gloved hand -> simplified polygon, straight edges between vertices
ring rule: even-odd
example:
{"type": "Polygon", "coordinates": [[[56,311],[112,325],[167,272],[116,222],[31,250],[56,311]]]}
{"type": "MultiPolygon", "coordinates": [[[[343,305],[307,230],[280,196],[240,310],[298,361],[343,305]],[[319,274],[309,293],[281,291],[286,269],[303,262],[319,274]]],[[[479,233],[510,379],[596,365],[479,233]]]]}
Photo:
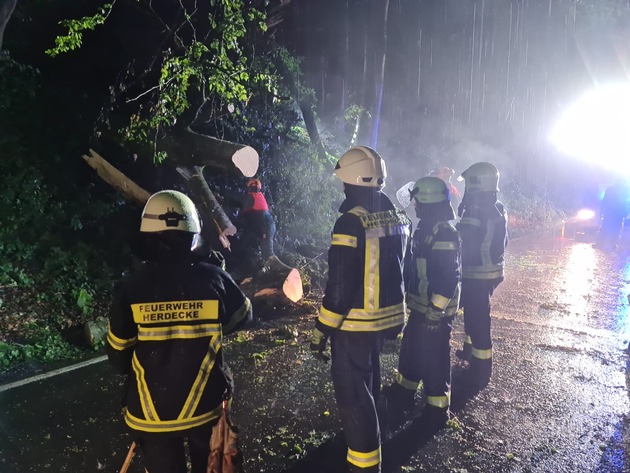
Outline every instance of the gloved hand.
{"type": "Polygon", "coordinates": [[[445,315],[444,311],[440,309],[431,303],[430,302],[427,311],[425,315],[425,319],[423,323],[427,331],[434,332],[438,332],[441,320],[445,315]]]}
{"type": "Polygon", "coordinates": [[[213,250],[211,250],[209,255],[208,258],[208,263],[215,265],[219,267],[223,270],[225,271],[226,270],[226,266],[225,257],[220,252],[213,250]]]}
{"type": "Polygon", "coordinates": [[[310,349],[313,357],[327,363],[330,358],[324,354],[326,347],[328,339],[328,335],[324,334],[322,331],[315,327],[312,332],[310,345],[310,349]]]}

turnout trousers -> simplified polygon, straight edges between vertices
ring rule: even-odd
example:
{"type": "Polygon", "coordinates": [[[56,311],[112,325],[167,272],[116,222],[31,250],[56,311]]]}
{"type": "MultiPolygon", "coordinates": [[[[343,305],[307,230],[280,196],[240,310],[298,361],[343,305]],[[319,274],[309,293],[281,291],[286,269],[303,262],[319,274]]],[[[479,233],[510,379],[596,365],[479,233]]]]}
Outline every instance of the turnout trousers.
{"type": "Polygon", "coordinates": [[[495,289],[503,279],[463,279],[462,282],[460,305],[463,309],[464,313],[464,324],[467,342],[469,340],[472,345],[472,359],[476,358],[479,360],[492,360],[491,316],[490,318],[491,307],[491,297],[495,289]]]}
{"type": "Polygon", "coordinates": [[[188,473],[184,442],[186,438],[192,467],[191,473],[206,473],[210,448],[210,439],[212,428],[216,420],[209,424],[184,433],[166,434],[139,433],[139,444],[142,450],[144,465],[149,473],[188,473]]]}
{"type": "Polygon", "coordinates": [[[380,391],[381,378],[380,371],[380,354],[383,344],[383,338],[380,333],[335,331],[331,337],[332,377],[336,400],[347,444],[347,460],[351,471],[370,473],[380,472],[381,453],[380,446],[380,429],[377,415],[376,404],[380,391]]]}
{"type": "Polygon", "coordinates": [[[450,359],[450,343],[453,317],[445,317],[441,320],[437,330],[428,330],[424,323],[425,315],[412,309],[404,332],[400,351],[398,372],[403,379],[398,382],[408,389],[416,390],[423,384],[425,392],[427,404],[435,407],[446,408],[450,405],[451,366],[450,359]]]}

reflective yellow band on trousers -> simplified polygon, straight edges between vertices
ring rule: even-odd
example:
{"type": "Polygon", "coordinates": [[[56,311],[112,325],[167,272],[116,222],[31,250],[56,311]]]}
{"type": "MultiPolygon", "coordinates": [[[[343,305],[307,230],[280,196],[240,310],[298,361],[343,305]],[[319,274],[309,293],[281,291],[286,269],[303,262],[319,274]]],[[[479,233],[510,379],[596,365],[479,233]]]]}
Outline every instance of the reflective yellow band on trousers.
{"type": "Polygon", "coordinates": [[[381,460],[381,452],[380,447],[378,449],[370,452],[360,452],[352,450],[348,447],[347,456],[347,461],[352,464],[360,468],[367,468],[375,466],[380,464],[381,460]]]}
{"type": "Polygon", "coordinates": [[[406,378],[397,370],[395,373],[395,382],[404,388],[409,390],[416,391],[422,387],[422,381],[413,381],[406,378]]]}
{"type": "Polygon", "coordinates": [[[426,400],[427,405],[428,405],[440,408],[448,408],[450,404],[450,400],[449,396],[428,396],[427,395],[426,400]]]}
{"type": "Polygon", "coordinates": [[[484,350],[473,347],[472,350],[472,356],[478,359],[486,360],[488,359],[492,359],[492,349],[486,349],[484,350]]]}

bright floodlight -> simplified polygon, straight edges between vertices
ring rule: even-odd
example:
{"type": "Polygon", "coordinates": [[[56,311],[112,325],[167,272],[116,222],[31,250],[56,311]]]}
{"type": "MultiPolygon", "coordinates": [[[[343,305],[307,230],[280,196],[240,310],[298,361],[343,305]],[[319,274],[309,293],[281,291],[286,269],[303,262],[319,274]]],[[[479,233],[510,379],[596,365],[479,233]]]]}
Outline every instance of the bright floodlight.
{"type": "Polygon", "coordinates": [[[552,141],[560,151],[572,156],[601,164],[605,167],[615,169],[625,174],[630,174],[630,85],[623,84],[599,88],[585,95],[564,113],[550,135],[552,141]]]}
{"type": "Polygon", "coordinates": [[[578,212],[577,216],[577,220],[589,220],[595,216],[595,212],[593,210],[589,209],[582,209],[578,212]]]}

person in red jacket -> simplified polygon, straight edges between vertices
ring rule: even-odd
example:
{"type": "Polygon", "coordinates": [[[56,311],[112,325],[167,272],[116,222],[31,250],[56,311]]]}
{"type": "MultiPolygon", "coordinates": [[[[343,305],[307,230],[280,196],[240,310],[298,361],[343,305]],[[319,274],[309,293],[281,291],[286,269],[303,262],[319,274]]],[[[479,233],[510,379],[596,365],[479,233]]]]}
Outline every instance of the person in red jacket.
{"type": "Polygon", "coordinates": [[[457,209],[462,200],[462,194],[460,190],[451,182],[451,179],[454,174],[454,170],[452,168],[445,166],[431,170],[428,174],[428,176],[436,177],[442,180],[446,184],[448,188],[451,201],[451,204],[454,209],[457,209]]]}
{"type": "Polygon", "coordinates": [[[265,197],[262,191],[262,184],[260,180],[256,179],[250,179],[247,183],[247,189],[241,211],[244,222],[243,232],[246,243],[249,247],[256,248],[260,247],[262,259],[266,261],[270,256],[274,255],[274,244],[273,244],[276,228],[274,220],[265,197]]]}
{"type": "Polygon", "coordinates": [[[142,214],[140,234],[143,263],[135,272],[125,277],[115,288],[110,313],[106,348],[110,363],[120,372],[129,376],[125,385],[123,417],[142,449],[146,470],[152,473],[187,473],[185,446],[187,442],[193,473],[206,473],[211,429],[221,415],[224,394],[232,392],[232,376],[223,359],[222,336],[243,327],[252,317],[251,303],[228,273],[210,262],[200,238],[201,222],[193,202],[185,195],[177,191],[168,190],[156,193],[149,198],[142,214]]]}

